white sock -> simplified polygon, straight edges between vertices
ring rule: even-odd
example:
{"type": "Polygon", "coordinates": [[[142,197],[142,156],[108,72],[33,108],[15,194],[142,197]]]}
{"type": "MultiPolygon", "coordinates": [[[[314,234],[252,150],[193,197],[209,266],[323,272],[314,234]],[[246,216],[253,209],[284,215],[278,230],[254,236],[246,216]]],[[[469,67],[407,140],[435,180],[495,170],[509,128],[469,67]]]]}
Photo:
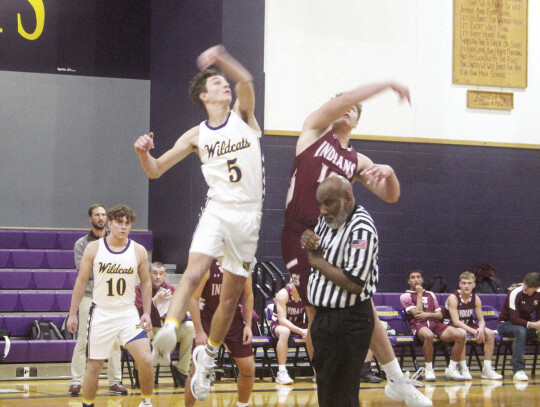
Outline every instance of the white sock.
{"type": "Polygon", "coordinates": [[[208,340],[206,344],[205,350],[207,354],[215,357],[219,351],[220,345],[215,346],[211,344],[209,340],[208,340]]]}
{"type": "Polygon", "coordinates": [[[426,362],[425,365],[426,365],[425,368],[427,370],[433,370],[433,363],[431,362],[426,362]]]}
{"type": "Polygon", "coordinates": [[[207,366],[213,365],[214,363],[215,356],[209,356],[207,352],[203,352],[202,359],[203,364],[207,366]]]}
{"type": "Polygon", "coordinates": [[[460,369],[462,368],[466,368],[467,366],[465,360],[460,361],[458,363],[458,367],[459,365],[460,369]]]}
{"type": "Polygon", "coordinates": [[[491,360],[484,360],[484,369],[489,370],[493,369],[492,368],[492,364],[491,360]]]}
{"type": "Polygon", "coordinates": [[[151,405],[151,397],[142,397],[142,399],[143,403],[151,405]]]}
{"type": "Polygon", "coordinates": [[[278,365],[278,371],[281,372],[286,372],[286,366],[284,365],[278,365]]]}
{"type": "Polygon", "coordinates": [[[457,367],[457,362],[452,360],[450,360],[450,362],[448,366],[451,369],[456,369],[457,367]]]}
{"type": "Polygon", "coordinates": [[[396,358],[395,357],[392,361],[384,365],[381,365],[381,367],[384,371],[387,377],[393,381],[396,381],[400,379],[403,375],[401,368],[396,358]]]}
{"type": "Polygon", "coordinates": [[[237,405],[237,407],[248,407],[248,403],[239,402],[238,400],[237,405]]]}

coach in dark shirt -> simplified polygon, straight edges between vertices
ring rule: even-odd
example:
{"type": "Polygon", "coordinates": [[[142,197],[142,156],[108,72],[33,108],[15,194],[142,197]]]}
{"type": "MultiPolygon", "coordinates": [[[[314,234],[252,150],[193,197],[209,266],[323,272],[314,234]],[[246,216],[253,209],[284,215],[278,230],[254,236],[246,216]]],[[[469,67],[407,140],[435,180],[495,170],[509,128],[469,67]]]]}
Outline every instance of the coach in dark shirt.
{"type": "Polygon", "coordinates": [[[503,307],[500,313],[497,329],[498,333],[507,336],[513,337],[512,355],[514,379],[526,381],[528,377],[525,372],[524,350],[527,338],[533,338],[536,334],[536,330],[540,329],[540,294],[540,273],[533,272],[526,275],[521,286],[513,289],[507,296],[503,307]],[[537,321],[532,322],[532,315],[536,311],[537,321]]]}
{"type": "Polygon", "coordinates": [[[317,311],[312,324],[311,331],[314,350],[313,363],[316,373],[319,406],[359,406],[359,392],[361,370],[369,347],[374,325],[371,297],[375,292],[378,279],[378,268],[377,264],[378,246],[377,232],[372,219],[365,209],[355,203],[351,183],[341,176],[332,176],[322,181],[318,188],[316,195],[321,215],[314,231],[306,230],[301,237],[301,243],[308,253],[308,259],[312,269],[308,287],[308,298],[317,311]]]}

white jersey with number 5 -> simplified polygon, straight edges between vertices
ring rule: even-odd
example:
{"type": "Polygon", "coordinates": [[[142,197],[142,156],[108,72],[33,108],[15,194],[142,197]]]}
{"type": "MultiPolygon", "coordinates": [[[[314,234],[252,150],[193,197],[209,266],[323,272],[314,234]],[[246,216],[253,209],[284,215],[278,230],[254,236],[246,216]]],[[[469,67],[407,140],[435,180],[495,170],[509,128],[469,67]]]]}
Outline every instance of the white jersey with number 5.
{"type": "Polygon", "coordinates": [[[260,142],[261,132],[255,130],[246,123],[233,110],[224,124],[214,128],[208,125],[207,121],[201,123],[199,127],[199,136],[198,145],[200,157],[202,164],[202,171],[209,189],[207,194],[210,199],[223,203],[250,204],[262,205],[264,189],[263,185],[264,179],[260,142]]]}
{"type": "Polygon", "coordinates": [[[93,263],[94,287],[92,300],[98,307],[119,309],[134,304],[135,294],[136,277],[138,269],[138,264],[135,252],[135,244],[130,238],[124,250],[117,252],[113,252],[108,246],[105,237],[99,240],[99,247],[93,263]]]}

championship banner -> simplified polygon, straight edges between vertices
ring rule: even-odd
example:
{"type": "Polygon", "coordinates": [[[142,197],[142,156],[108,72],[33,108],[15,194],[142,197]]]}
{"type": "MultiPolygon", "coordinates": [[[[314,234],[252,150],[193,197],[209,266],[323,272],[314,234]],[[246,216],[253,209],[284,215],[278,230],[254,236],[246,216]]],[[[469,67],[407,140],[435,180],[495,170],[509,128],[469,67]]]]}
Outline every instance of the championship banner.
{"type": "Polygon", "coordinates": [[[70,75],[95,76],[141,79],[149,79],[150,65],[150,0],[125,1],[121,0],[1,0],[0,5],[0,70],[70,75]]]}

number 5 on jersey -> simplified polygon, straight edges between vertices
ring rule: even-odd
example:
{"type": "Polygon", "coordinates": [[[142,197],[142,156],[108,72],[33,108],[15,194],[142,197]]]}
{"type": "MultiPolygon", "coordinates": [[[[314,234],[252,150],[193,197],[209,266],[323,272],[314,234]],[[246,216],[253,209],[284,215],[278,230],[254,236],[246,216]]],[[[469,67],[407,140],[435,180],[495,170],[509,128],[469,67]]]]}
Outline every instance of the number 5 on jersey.
{"type": "Polygon", "coordinates": [[[242,173],[239,167],[233,164],[236,164],[237,160],[236,158],[233,159],[227,160],[228,168],[229,174],[230,172],[229,180],[234,183],[238,182],[240,181],[242,177],[242,173]]]}

